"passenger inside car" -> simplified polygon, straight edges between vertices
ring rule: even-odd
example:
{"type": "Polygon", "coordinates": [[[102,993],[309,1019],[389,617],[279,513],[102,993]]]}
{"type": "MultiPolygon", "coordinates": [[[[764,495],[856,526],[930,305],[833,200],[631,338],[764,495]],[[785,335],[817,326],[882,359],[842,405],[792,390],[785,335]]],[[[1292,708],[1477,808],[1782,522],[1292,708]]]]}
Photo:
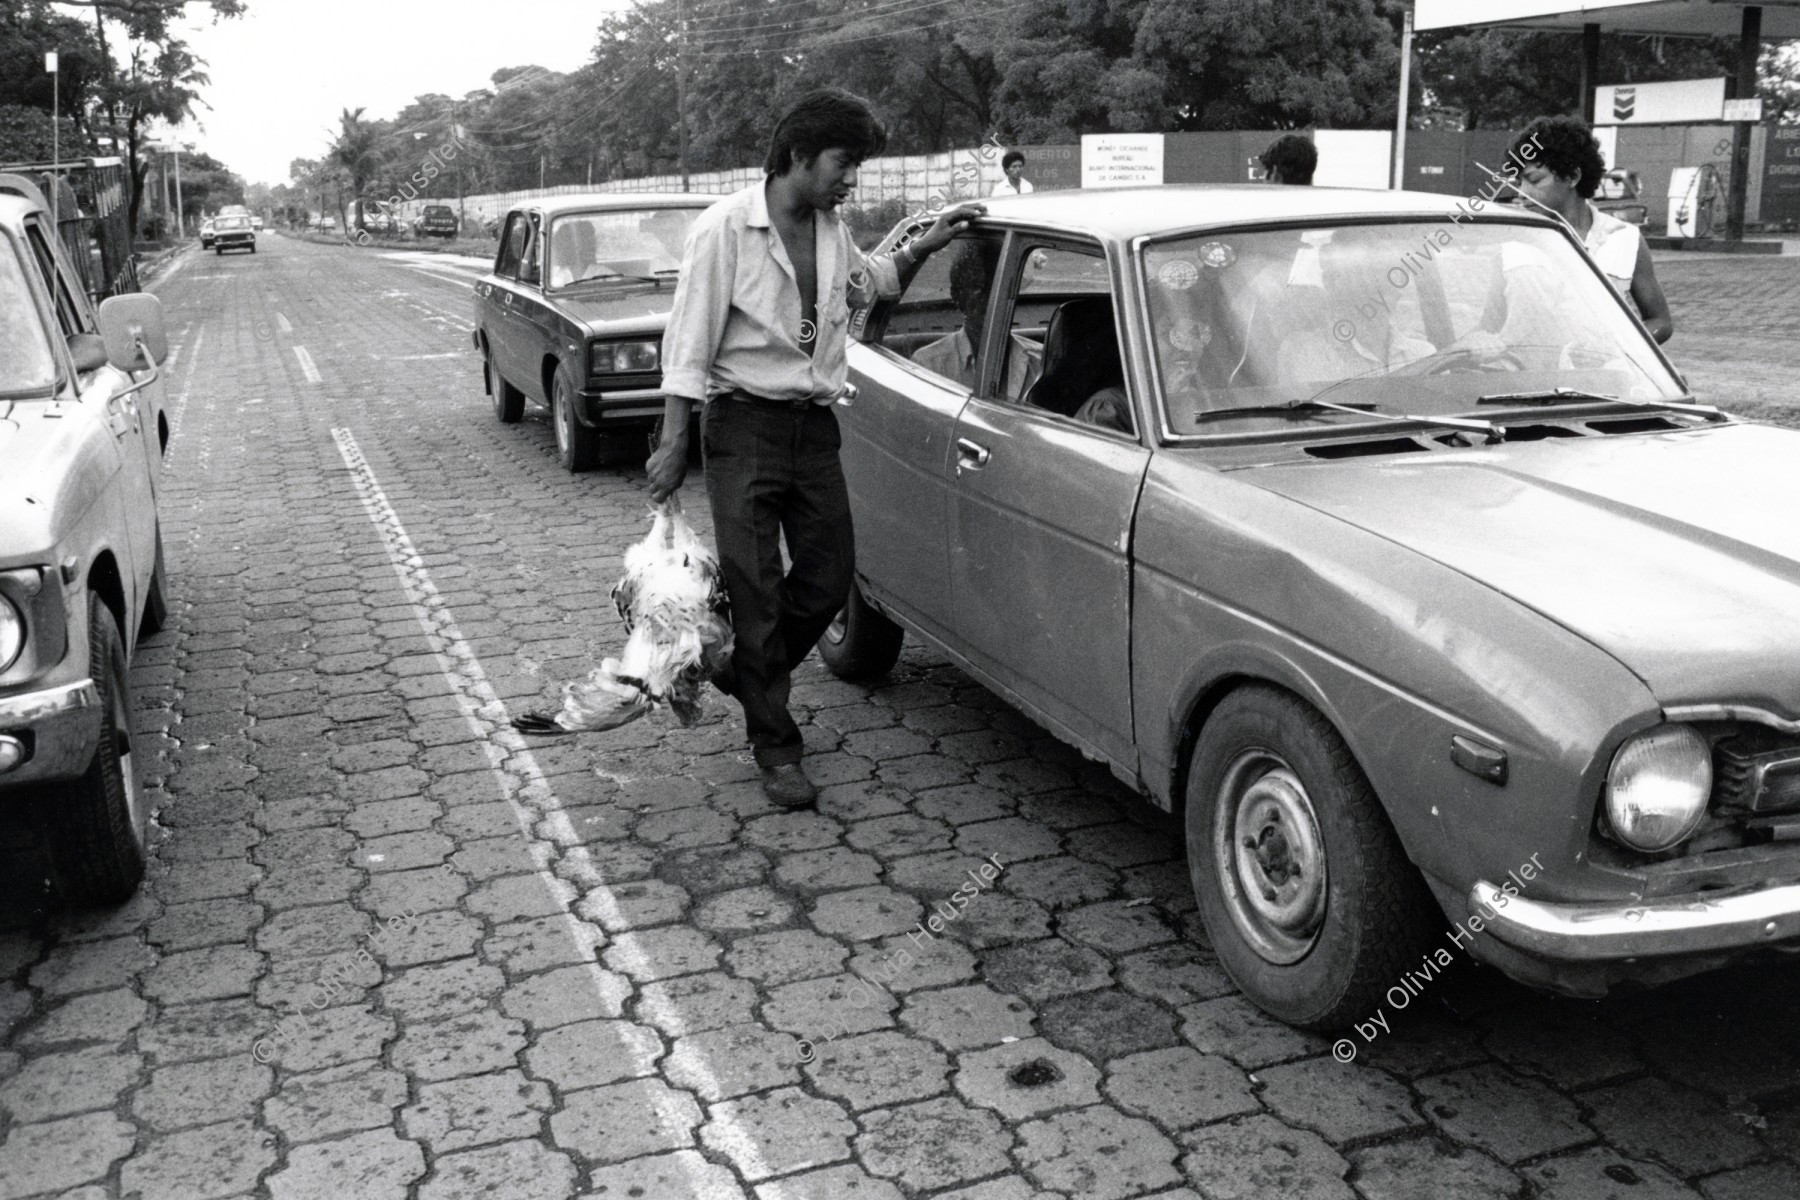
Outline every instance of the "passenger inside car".
{"type": "Polygon", "coordinates": [[[1042,372],[1025,394],[1024,403],[1088,423],[1128,433],[1131,428],[1129,409],[1125,402],[1123,369],[1116,336],[1111,296],[1086,296],[1060,304],[1052,313],[1045,337],[1042,372]]]}
{"type": "Polygon", "coordinates": [[[999,253],[999,243],[986,239],[969,239],[960,245],[950,268],[949,289],[951,302],[963,318],[961,328],[921,347],[913,353],[912,360],[926,369],[968,388],[974,388],[983,325],[986,318],[990,291],[999,253]]]}

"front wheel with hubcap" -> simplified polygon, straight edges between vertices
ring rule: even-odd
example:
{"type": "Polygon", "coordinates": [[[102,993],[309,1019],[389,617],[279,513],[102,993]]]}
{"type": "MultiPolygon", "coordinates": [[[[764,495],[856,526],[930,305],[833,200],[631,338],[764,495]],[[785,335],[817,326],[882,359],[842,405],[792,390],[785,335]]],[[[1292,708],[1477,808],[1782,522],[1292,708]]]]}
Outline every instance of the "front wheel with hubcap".
{"type": "Polygon", "coordinates": [[[863,598],[858,585],[853,582],[844,607],[826,630],[819,643],[819,652],[827,667],[838,677],[848,680],[862,680],[880,677],[888,673],[897,661],[904,639],[904,629],[870,606],[863,598]]]}
{"type": "Polygon", "coordinates": [[[133,768],[132,751],[133,733],[126,653],[113,613],[97,596],[90,594],[88,604],[89,669],[98,694],[102,725],[93,758],[84,773],[75,779],[42,786],[39,796],[53,873],[65,900],[78,907],[120,904],[131,897],[142,879],[146,867],[147,808],[133,768]]]}
{"type": "Polygon", "coordinates": [[[1375,1010],[1382,996],[1426,950],[1434,903],[1347,746],[1323,717],[1293,694],[1258,684],[1232,693],[1210,715],[1196,747],[1186,793],[1186,836],[1190,871],[1204,925],[1223,966],[1253,1002],[1281,1020],[1305,1028],[1331,1031],[1375,1010]]]}
{"type": "Polygon", "coordinates": [[[600,457],[602,435],[598,431],[582,425],[575,412],[575,389],[565,369],[558,369],[554,377],[552,393],[552,421],[555,432],[559,461],[567,471],[576,472],[591,470],[597,465],[600,457]]]}

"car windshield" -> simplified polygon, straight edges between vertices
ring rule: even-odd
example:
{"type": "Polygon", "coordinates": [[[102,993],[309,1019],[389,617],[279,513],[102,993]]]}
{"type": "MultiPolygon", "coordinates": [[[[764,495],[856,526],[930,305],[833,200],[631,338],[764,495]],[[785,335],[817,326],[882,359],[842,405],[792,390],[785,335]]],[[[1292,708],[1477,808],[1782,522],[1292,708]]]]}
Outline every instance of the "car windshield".
{"type": "Polygon", "coordinates": [[[570,214],[557,217],[551,225],[549,285],[553,289],[591,280],[646,278],[678,272],[688,231],[702,209],[697,207],[618,210],[570,214]]]}
{"type": "Polygon", "coordinates": [[[1148,245],[1142,252],[1155,356],[1170,427],[1175,433],[1221,432],[1285,419],[1267,409],[1312,400],[1436,416],[1473,411],[1482,395],[1568,387],[1636,401],[1679,399],[1685,392],[1611,289],[1561,231],[1543,226],[1493,222],[1456,224],[1447,221],[1367,224],[1200,235],[1148,245]],[[1229,416],[1236,409],[1258,409],[1257,415],[1229,416]]]}
{"type": "Polygon", "coordinates": [[[37,309],[34,303],[14,247],[0,237],[0,400],[47,396],[53,392],[56,380],[55,362],[37,309]]]}
{"type": "Polygon", "coordinates": [[[223,230],[242,230],[250,228],[251,220],[248,216],[227,216],[216,219],[214,226],[216,231],[223,230]]]}

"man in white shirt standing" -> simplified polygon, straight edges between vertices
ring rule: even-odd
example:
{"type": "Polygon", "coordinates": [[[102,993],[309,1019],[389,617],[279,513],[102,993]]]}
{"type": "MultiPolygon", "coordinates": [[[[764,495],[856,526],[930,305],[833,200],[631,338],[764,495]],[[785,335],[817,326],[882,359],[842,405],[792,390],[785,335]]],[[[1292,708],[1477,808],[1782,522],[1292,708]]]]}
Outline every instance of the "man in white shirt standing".
{"type": "Polygon", "coordinates": [[[662,440],[646,467],[652,498],[661,502],[685,479],[691,406],[702,403],[702,437],[717,549],[731,604],[735,642],[732,669],[713,682],[740,702],[766,797],[784,808],[806,807],[817,792],[801,766],[802,736],[788,709],[791,670],[808,654],[847,599],[852,577],[854,545],[833,404],[844,391],[849,312],[900,292],[922,259],[939,250],[980,211],[979,205],[948,209],[922,236],[889,255],[864,258],[836,211],[856,186],[858,165],[885,148],[887,132],[864,100],[841,90],[825,89],[801,97],[776,123],[763,181],[724,198],[694,221],[662,347],[665,411],[662,440]],[[783,540],[792,567],[783,572],[783,540]]]}
{"type": "Polygon", "coordinates": [[[1002,159],[1003,179],[995,185],[993,196],[1033,194],[1034,186],[1023,176],[1025,156],[1021,151],[1015,149],[1007,152],[1002,159]]]}

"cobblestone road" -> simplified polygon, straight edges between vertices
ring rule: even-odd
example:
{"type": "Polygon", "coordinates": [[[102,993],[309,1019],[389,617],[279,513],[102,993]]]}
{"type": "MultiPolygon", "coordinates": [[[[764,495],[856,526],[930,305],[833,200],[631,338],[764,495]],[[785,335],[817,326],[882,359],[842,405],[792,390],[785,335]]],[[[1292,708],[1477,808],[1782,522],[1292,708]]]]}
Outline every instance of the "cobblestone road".
{"type": "Polygon", "coordinates": [[[651,720],[567,745],[522,745],[504,723],[621,638],[605,594],[646,517],[638,474],[563,475],[542,417],[501,428],[481,396],[467,335],[468,285],[448,259],[400,259],[269,238],[257,257],[193,258],[161,288],[181,347],[169,388],[176,427],[164,504],[175,619],[137,658],[138,762],[155,786],[159,843],[151,881],[122,911],[85,917],[39,911],[28,854],[12,851],[0,910],[0,1200],[34,1196],[362,1200],[503,1197],[1044,1200],[1515,1197],[1749,1200],[1800,1196],[1800,970],[1788,963],[1734,969],[1649,993],[1586,1004],[1533,994],[1473,968],[1428,986],[1352,1064],[1244,1004],[1203,946],[1174,830],[956,670],[913,649],[881,687],[846,686],[809,663],[795,692],[824,794],[816,814],[771,810],[722,703],[693,731],[651,720]],[[1005,868],[942,938],[919,945],[905,931],[992,855],[1005,868]]]}

